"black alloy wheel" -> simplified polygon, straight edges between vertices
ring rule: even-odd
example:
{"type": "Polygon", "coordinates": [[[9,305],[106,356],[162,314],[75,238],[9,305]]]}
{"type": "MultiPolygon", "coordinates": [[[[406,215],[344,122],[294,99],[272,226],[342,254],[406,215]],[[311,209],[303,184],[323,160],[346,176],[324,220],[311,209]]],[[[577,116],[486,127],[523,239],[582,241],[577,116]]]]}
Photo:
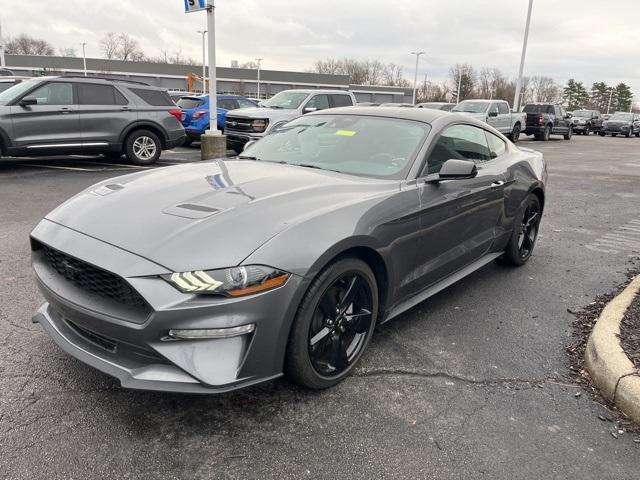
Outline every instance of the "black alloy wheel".
{"type": "Polygon", "coordinates": [[[307,388],[318,389],[328,388],[342,381],[354,368],[371,338],[377,321],[378,311],[378,294],[376,278],[369,266],[358,258],[345,257],[330,264],[313,280],[300,304],[289,337],[284,367],[285,373],[289,379],[307,388]]]}
{"type": "Polygon", "coordinates": [[[525,200],[522,209],[515,220],[511,236],[503,254],[499,259],[499,263],[515,266],[520,266],[525,264],[531,256],[536,242],[542,214],[541,202],[535,194],[529,194],[525,200]]]}
{"type": "Polygon", "coordinates": [[[511,136],[511,141],[516,144],[519,140],[521,132],[521,127],[519,123],[515,125],[514,124],[513,130],[511,136]]]}
{"type": "Polygon", "coordinates": [[[372,292],[365,279],[357,273],[348,273],[335,281],[323,294],[314,313],[309,332],[309,355],[312,365],[319,374],[326,377],[332,377],[341,374],[358,358],[366,342],[366,338],[372,322],[372,292]]]}

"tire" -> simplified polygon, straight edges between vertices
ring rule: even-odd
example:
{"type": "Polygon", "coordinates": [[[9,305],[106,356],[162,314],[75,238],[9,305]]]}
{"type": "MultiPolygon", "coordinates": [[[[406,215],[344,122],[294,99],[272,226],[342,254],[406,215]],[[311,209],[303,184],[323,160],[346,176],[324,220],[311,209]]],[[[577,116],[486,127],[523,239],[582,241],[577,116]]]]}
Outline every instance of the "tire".
{"type": "Polygon", "coordinates": [[[569,129],[568,132],[562,137],[566,140],[571,140],[573,134],[573,130],[571,126],[569,126],[569,129]]]}
{"type": "Polygon", "coordinates": [[[517,123],[514,126],[510,136],[510,140],[514,143],[518,143],[521,131],[521,127],[519,123],[517,123]]]}
{"type": "Polygon", "coordinates": [[[640,128],[635,134],[636,137],[640,137],[640,128]]]}
{"type": "Polygon", "coordinates": [[[591,132],[591,128],[590,125],[587,124],[583,133],[585,136],[589,136],[591,132]]]}
{"type": "Polygon", "coordinates": [[[551,133],[551,128],[548,124],[541,135],[542,142],[543,141],[549,141],[551,133]]]}
{"type": "Polygon", "coordinates": [[[632,128],[630,128],[625,135],[626,138],[630,138],[632,135],[632,128]]]}
{"type": "Polygon", "coordinates": [[[600,130],[602,131],[599,132],[599,136],[603,137],[607,136],[606,135],[605,131],[600,130]]]}
{"type": "Polygon", "coordinates": [[[617,133],[612,133],[611,136],[613,137],[617,137],[617,133]]]}
{"type": "Polygon", "coordinates": [[[376,279],[370,267],[359,258],[345,257],[330,264],[312,281],[300,304],[289,337],[284,367],[285,375],[290,381],[311,389],[324,389],[335,385],[348,376],[358,363],[372,336],[378,318],[378,293],[376,279]],[[353,278],[356,278],[352,305],[340,305],[340,298],[345,297],[353,278]],[[337,314],[337,307],[344,309],[344,314],[337,314]],[[355,315],[351,320],[347,320],[348,315],[355,315]],[[351,359],[347,354],[347,350],[351,350],[351,359]]]}
{"type": "Polygon", "coordinates": [[[521,266],[525,264],[531,256],[534,249],[542,213],[539,198],[534,194],[529,194],[526,198],[524,203],[514,222],[512,233],[504,253],[500,259],[500,263],[513,266],[521,266]],[[527,233],[523,234],[523,228],[529,228],[529,226],[533,228],[527,233]],[[531,218],[535,210],[536,215],[534,219],[531,218]],[[528,246],[525,242],[529,242],[528,246]]]}
{"type": "Polygon", "coordinates": [[[185,139],[184,144],[183,142],[183,147],[187,147],[186,148],[190,147],[193,142],[193,138],[192,138],[188,136],[185,139]]]}
{"type": "Polygon", "coordinates": [[[154,163],[159,159],[162,149],[162,145],[157,135],[149,130],[136,130],[129,135],[125,142],[125,152],[126,156],[130,162],[136,165],[150,165],[154,163]]]}

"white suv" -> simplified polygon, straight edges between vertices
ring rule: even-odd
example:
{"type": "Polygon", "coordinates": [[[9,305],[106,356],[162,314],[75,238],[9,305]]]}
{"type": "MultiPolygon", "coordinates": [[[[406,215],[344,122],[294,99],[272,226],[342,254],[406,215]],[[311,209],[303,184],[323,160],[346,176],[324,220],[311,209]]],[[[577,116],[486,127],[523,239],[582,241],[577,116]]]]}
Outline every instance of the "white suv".
{"type": "Polygon", "coordinates": [[[258,140],[285,123],[304,114],[320,110],[337,107],[352,106],[356,104],[356,99],[351,92],[339,90],[297,89],[282,91],[270,99],[263,102],[261,108],[251,108],[235,110],[227,115],[225,126],[225,134],[227,138],[227,145],[237,153],[241,153],[246,142],[258,140]]]}

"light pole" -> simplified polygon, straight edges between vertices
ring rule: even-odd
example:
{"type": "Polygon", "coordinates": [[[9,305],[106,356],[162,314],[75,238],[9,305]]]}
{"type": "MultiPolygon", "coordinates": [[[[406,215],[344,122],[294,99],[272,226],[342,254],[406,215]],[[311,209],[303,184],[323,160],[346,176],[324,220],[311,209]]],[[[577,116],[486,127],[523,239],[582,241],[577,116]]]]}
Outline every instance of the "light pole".
{"type": "Polygon", "coordinates": [[[460,103],[461,84],[462,78],[462,68],[460,68],[459,71],[459,77],[458,82],[457,93],[456,102],[459,103],[460,103]]]}
{"type": "Polygon", "coordinates": [[[86,52],[85,48],[87,44],[86,42],[82,42],[81,45],[82,46],[83,60],[84,76],[87,77],[87,67],[86,56],[86,52]]]}
{"type": "Polygon", "coordinates": [[[206,42],[205,37],[207,33],[207,30],[199,30],[196,32],[202,35],[202,88],[203,94],[206,90],[206,42]]]}
{"type": "Polygon", "coordinates": [[[607,115],[608,115],[610,111],[611,101],[612,101],[613,87],[610,87],[610,93],[608,101],[607,110],[607,115]]]}
{"type": "Polygon", "coordinates": [[[522,80],[527,47],[530,25],[533,2],[533,0],[529,0],[528,12],[527,15],[525,31],[520,64],[518,77],[517,81],[513,107],[514,111],[519,112],[520,108],[520,93],[522,85],[522,80]]]}
{"type": "Polygon", "coordinates": [[[260,99],[260,80],[261,66],[261,62],[264,58],[256,58],[255,60],[257,63],[257,97],[259,101],[260,99]]]}
{"type": "Polygon", "coordinates": [[[209,111],[210,117],[210,126],[208,133],[218,136],[222,133],[217,129],[217,112],[216,69],[215,46],[215,11],[214,0],[208,0],[207,7],[207,29],[209,33],[209,47],[208,51],[209,77],[209,97],[210,107],[209,111]]]}
{"type": "Polygon", "coordinates": [[[414,75],[413,96],[413,100],[412,102],[414,106],[416,103],[416,99],[417,79],[418,71],[419,59],[421,55],[425,54],[424,50],[417,52],[411,52],[409,53],[416,56],[416,62],[414,75]]]}
{"type": "Polygon", "coordinates": [[[0,24],[0,68],[4,68],[5,66],[5,55],[4,44],[4,40],[2,36],[2,31],[1,22],[0,24]]]}

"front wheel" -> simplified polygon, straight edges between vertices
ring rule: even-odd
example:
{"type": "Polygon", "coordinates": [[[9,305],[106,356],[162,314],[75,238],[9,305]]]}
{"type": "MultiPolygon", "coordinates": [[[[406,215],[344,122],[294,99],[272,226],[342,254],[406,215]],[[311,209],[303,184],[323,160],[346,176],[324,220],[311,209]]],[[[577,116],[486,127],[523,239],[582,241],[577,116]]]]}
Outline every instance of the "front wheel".
{"type": "Polygon", "coordinates": [[[126,156],[131,163],[138,165],[149,165],[154,163],[159,159],[162,149],[160,140],[156,134],[147,130],[137,130],[128,136],[125,145],[126,156]]]}
{"type": "Polygon", "coordinates": [[[603,137],[607,136],[606,135],[605,131],[600,131],[599,134],[599,136],[603,137]]]}
{"type": "Polygon", "coordinates": [[[585,128],[584,133],[584,135],[589,136],[591,132],[591,128],[588,124],[585,128]]]}
{"type": "Polygon", "coordinates": [[[537,238],[542,211],[539,199],[535,194],[529,194],[526,199],[522,209],[516,218],[511,236],[504,254],[501,258],[502,263],[517,266],[523,265],[528,261],[532,254],[537,238]]]}
{"type": "Polygon", "coordinates": [[[571,126],[570,126],[567,133],[563,135],[565,140],[570,140],[572,138],[573,130],[571,126]]]}
{"type": "Polygon", "coordinates": [[[330,387],[342,381],[354,368],[369,342],[376,324],[378,313],[378,293],[376,279],[370,267],[364,261],[349,257],[334,262],[324,269],[311,284],[300,305],[289,338],[285,362],[285,374],[292,381],[310,389],[322,389],[330,387]]]}
{"type": "Polygon", "coordinates": [[[517,143],[519,140],[520,135],[521,131],[521,127],[519,123],[515,125],[514,125],[513,129],[511,133],[510,138],[513,143],[517,143]]]}

